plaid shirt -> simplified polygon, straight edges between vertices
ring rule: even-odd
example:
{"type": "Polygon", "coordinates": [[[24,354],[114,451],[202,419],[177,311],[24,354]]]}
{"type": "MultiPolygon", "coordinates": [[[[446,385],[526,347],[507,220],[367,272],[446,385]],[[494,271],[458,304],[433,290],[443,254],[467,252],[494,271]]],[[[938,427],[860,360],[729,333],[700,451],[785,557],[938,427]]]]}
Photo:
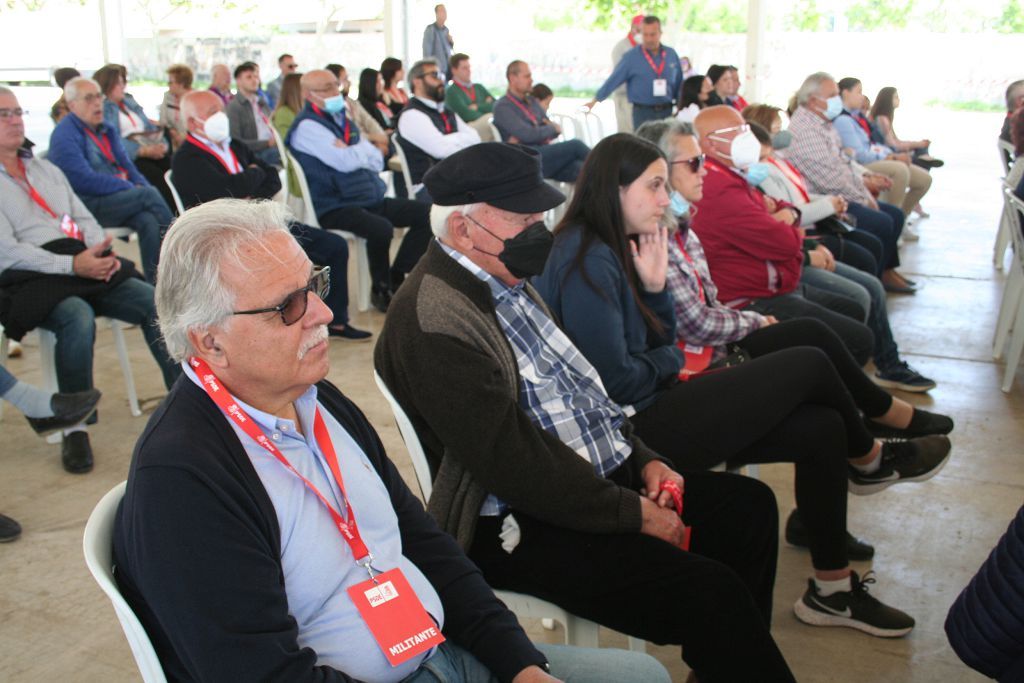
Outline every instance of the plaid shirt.
{"type": "Polygon", "coordinates": [[[794,164],[804,177],[811,191],[820,194],[833,194],[841,196],[848,201],[867,205],[871,204],[871,196],[864,184],[863,179],[850,158],[843,152],[840,136],[830,121],[824,120],[805,106],[800,106],[790,119],[789,130],[793,136],[792,144],[781,154],[794,164]]]}
{"type": "Polygon", "coordinates": [[[697,352],[702,346],[716,346],[712,360],[716,360],[726,355],[725,344],[738,341],[761,326],[762,316],[752,311],[738,311],[725,306],[717,300],[718,290],[711,278],[705,254],[699,239],[685,221],[681,221],[678,232],[669,239],[669,267],[667,273],[667,287],[672,298],[676,317],[676,329],[677,341],[697,348],[687,349],[697,352]],[[678,238],[684,241],[687,259],[679,245],[678,238]],[[703,301],[701,295],[701,285],[704,293],[703,301]]]}
{"type": "MultiPolygon", "coordinates": [[[[627,418],[626,412],[609,398],[596,371],[555,323],[526,292],[524,284],[509,287],[481,269],[466,256],[439,242],[443,250],[457,262],[490,287],[495,303],[497,319],[515,354],[520,376],[519,405],[535,425],[554,436],[591,463],[600,477],[608,476],[632,454],[632,446],[620,431],[627,418]]],[[[481,507],[480,515],[491,516],[501,513],[507,506],[490,494],[481,507]]]]}

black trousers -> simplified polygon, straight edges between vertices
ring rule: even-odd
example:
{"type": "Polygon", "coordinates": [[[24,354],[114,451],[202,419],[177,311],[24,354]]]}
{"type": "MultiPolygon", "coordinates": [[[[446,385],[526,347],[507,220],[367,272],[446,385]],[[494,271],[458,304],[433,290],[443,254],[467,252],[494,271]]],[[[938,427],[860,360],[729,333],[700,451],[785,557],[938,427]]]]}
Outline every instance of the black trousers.
{"type": "Polygon", "coordinates": [[[747,308],[763,315],[771,315],[780,320],[787,320],[807,317],[817,319],[830,327],[839,337],[861,367],[873,356],[874,336],[870,329],[860,321],[866,320],[866,313],[859,304],[851,299],[807,285],[801,285],[796,291],[787,294],[752,301],[747,308]]]}
{"type": "Polygon", "coordinates": [[[402,274],[410,272],[426,250],[432,235],[429,220],[430,205],[415,200],[386,198],[376,205],[367,207],[348,207],[337,209],[318,218],[324,229],[348,231],[367,240],[367,249],[373,288],[377,291],[389,291],[392,287],[389,266],[390,246],[394,227],[408,227],[409,231],[403,239],[390,269],[402,274]]]}
{"type": "MultiPolygon", "coordinates": [[[[513,513],[521,528],[521,542],[510,555],[500,547],[500,517],[480,518],[469,554],[492,587],[526,593],[557,604],[572,613],[627,634],[661,644],[682,644],[682,657],[704,683],[723,681],[793,681],[792,675],[769,632],[777,547],[778,521],[774,496],[769,488],[756,480],[723,473],[696,472],[686,475],[684,521],[692,527],[691,553],[643,534],[594,534],[554,527],[517,511],[513,513]]],[[[636,490],[638,483],[629,481],[622,467],[611,478],[636,490]]]]}
{"type": "Polygon", "coordinates": [[[175,202],[168,186],[164,179],[164,175],[170,168],[170,154],[158,159],[139,157],[133,162],[141,174],[159,191],[172,215],[178,215],[175,202]]]}
{"type": "Polygon", "coordinates": [[[841,236],[833,235],[822,236],[820,240],[833,254],[838,261],[860,270],[877,276],[881,275],[880,261],[883,252],[881,243],[875,236],[862,231],[856,230],[841,236]]]}
{"type": "Polygon", "coordinates": [[[800,346],[779,351],[740,365],[695,377],[661,392],[653,404],[637,412],[632,421],[638,435],[650,448],[671,459],[680,472],[707,469],[723,463],[733,466],[758,463],[793,462],[795,466],[795,498],[807,524],[813,566],[820,570],[842,569],[848,565],[845,542],[848,459],[865,456],[874,445],[850,394],[825,352],[812,347],[800,346]]]}

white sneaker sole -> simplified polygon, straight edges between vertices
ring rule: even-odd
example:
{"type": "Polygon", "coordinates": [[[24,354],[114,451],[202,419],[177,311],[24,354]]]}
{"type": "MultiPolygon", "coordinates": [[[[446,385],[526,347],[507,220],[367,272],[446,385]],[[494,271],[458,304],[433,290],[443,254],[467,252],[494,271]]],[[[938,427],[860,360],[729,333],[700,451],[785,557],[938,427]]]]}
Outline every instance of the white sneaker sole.
{"type": "Polygon", "coordinates": [[[812,626],[833,627],[845,627],[855,629],[876,637],[889,638],[896,638],[906,636],[914,627],[899,629],[883,629],[851,618],[828,614],[808,607],[800,597],[794,605],[794,615],[802,622],[812,626]]]}
{"type": "Polygon", "coordinates": [[[909,385],[896,381],[883,379],[877,375],[872,375],[871,378],[875,384],[881,387],[895,389],[910,393],[926,393],[938,385],[934,383],[927,386],[919,386],[909,385]]]}
{"type": "Polygon", "coordinates": [[[877,493],[895,484],[919,482],[926,481],[938,474],[945,466],[948,462],[952,453],[951,448],[940,463],[931,470],[914,477],[900,478],[887,481],[868,484],[858,484],[851,480],[848,480],[848,491],[855,495],[865,496],[877,493]]]}

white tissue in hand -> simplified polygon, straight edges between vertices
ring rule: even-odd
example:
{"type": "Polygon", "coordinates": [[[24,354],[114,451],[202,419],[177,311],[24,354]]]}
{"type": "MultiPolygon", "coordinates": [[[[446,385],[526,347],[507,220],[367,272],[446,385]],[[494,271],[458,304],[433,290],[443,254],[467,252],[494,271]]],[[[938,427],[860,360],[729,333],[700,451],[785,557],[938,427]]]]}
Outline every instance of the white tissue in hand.
{"type": "Polygon", "coordinates": [[[505,552],[511,554],[520,542],[521,538],[520,528],[514,517],[510,514],[504,518],[499,536],[502,540],[501,546],[505,552]]]}

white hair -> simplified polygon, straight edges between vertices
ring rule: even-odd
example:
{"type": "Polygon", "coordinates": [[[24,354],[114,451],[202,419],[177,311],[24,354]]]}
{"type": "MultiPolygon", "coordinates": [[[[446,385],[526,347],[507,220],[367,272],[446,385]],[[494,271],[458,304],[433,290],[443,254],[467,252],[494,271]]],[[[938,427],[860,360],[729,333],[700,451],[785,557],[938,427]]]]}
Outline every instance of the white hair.
{"type": "Polygon", "coordinates": [[[11,89],[4,86],[0,86],[0,95],[8,95],[15,96],[15,93],[11,89]]]}
{"type": "Polygon", "coordinates": [[[162,245],[155,296],[159,325],[170,357],[179,363],[195,353],[188,336],[191,331],[202,331],[222,323],[228,319],[235,307],[236,293],[226,286],[222,277],[222,267],[229,258],[242,267],[249,269],[252,263],[243,263],[240,253],[242,247],[254,244],[264,248],[270,258],[281,259],[280,255],[272,253],[266,245],[266,238],[273,233],[289,234],[288,223],[291,217],[287,207],[280,202],[220,199],[191,208],[180,216],[170,227],[162,245]]]}
{"type": "Polygon", "coordinates": [[[665,119],[645,122],[635,131],[635,135],[656,145],[670,161],[675,155],[677,143],[681,137],[690,136],[696,136],[690,124],[673,119],[665,119]]]}
{"type": "Polygon", "coordinates": [[[480,203],[470,203],[472,204],[449,206],[440,206],[436,204],[432,205],[430,213],[430,219],[432,231],[435,236],[442,239],[448,236],[448,221],[451,215],[459,213],[467,217],[480,206],[480,203]]]}
{"type": "Polygon", "coordinates": [[[97,91],[102,92],[98,82],[91,78],[79,76],[68,81],[65,85],[63,91],[65,100],[69,102],[77,100],[80,88],[84,83],[89,83],[96,87],[97,91]]]}
{"type": "Polygon", "coordinates": [[[807,77],[796,93],[796,101],[798,105],[805,105],[813,97],[818,96],[822,84],[827,81],[834,81],[835,79],[829,74],[825,72],[817,72],[807,77]]]}

